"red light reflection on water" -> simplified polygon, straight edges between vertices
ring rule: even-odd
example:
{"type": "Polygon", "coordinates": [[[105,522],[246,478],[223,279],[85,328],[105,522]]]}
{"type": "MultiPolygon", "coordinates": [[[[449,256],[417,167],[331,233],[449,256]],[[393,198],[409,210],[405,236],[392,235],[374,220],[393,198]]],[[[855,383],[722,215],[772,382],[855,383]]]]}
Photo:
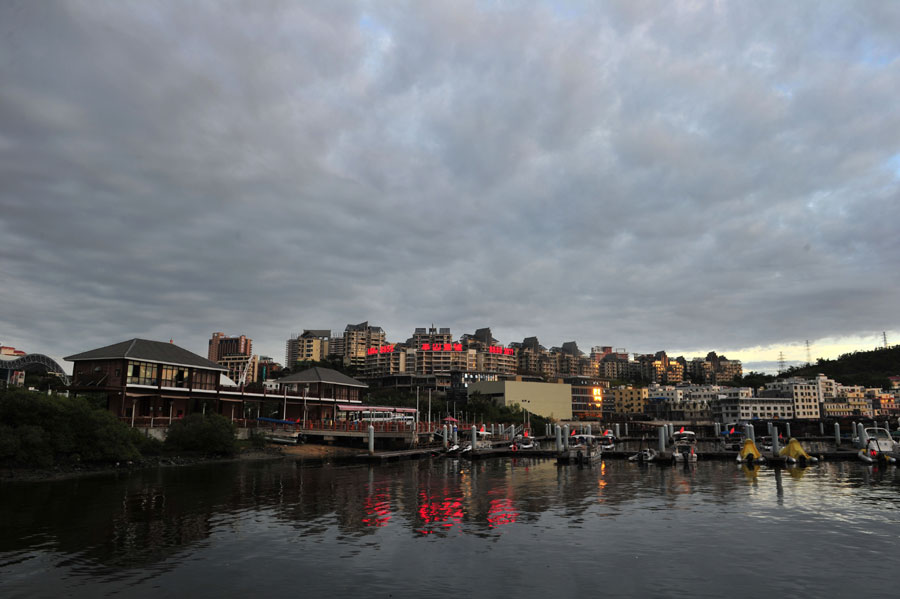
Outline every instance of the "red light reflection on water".
{"type": "Polygon", "coordinates": [[[487,520],[491,528],[516,522],[518,516],[518,512],[515,507],[511,499],[506,498],[492,500],[488,511],[487,520]]]}
{"type": "Polygon", "coordinates": [[[430,534],[436,531],[430,529],[435,527],[448,529],[460,524],[463,518],[463,505],[461,497],[450,497],[440,498],[429,496],[424,492],[420,492],[418,515],[424,527],[417,532],[424,534],[430,534]]]}
{"type": "Polygon", "coordinates": [[[385,526],[391,517],[389,498],[388,493],[377,493],[371,496],[367,496],[364,501],[364,509],[366,516],[361,520],[365,525],[371,527],[380,527],[385,526]]]}

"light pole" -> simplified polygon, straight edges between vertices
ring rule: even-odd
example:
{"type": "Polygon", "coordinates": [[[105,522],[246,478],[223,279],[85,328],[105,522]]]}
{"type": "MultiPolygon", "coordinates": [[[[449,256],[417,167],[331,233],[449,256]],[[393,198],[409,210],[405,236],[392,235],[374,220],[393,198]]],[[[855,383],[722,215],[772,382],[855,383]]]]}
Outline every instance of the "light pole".
{"type": "Polygon", "coordinates": [[[309,388],[308,384],[304,386],[304,393],[303,397],[304,403],[303,428],[306,429],[307,423],[307,395],[309,388]]]}

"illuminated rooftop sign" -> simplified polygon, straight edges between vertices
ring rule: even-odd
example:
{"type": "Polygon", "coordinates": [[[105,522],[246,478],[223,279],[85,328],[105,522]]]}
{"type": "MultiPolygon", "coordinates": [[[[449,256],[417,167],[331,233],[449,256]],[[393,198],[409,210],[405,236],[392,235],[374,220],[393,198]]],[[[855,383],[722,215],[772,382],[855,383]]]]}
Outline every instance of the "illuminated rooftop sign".
{"type": "Polygon", "coordinates": [[[393,345],[384,345],[380,347],[370,347],[367,351],[367,355],[381,354],[388,353],[393,353],[395,346],[393,345]]]}
{"type": "MultiPolygon", "coordinates": [[[[460,352],[464,351],[462,343],[423,343],[420,348],[421,351],[440,352],[460,352]]],[[[395,345],[385,345],[380,347],[371,347],[367,349],[367,355],[372,355],[390,353],[395,352],[395,345]]],[[[514,356],[514,348],[504,348],[500,346],[489,346],[489,353],[510,356],[514,356]]]]}

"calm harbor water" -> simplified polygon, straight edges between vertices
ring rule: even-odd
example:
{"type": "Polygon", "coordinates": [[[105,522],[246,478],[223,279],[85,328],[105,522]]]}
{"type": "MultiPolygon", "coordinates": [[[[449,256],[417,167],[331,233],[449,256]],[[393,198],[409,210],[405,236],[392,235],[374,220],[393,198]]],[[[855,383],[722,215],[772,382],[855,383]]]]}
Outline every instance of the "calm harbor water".
{"type": "Polygon", "coordinates": [[[792,597],[897,597],[900,543],[900,476],[896,467],[878,468],[851,462],[829,463],[805,469],[746,469],[729,462],[701,462],[694,466],[644,466],[612,460],[592,468],[560,467],[550,460],[493,459],[473,463],[453,460],[410,461],[377,466],[357,465],[306,466],[292,461],[245,462],[162,469],[57,481],[0,484],[0,597],[121,595],[131,597],[191,596],[200,597],[251,596],[276,593],[300,596],[427,597],[601,596],[792,597]]]}

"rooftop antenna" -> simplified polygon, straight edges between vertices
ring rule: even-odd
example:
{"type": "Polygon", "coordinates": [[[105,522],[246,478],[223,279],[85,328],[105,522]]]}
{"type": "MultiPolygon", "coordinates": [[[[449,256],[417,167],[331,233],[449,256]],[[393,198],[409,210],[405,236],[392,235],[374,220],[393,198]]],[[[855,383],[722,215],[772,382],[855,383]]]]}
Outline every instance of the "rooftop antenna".
{"type": "Polygon", "coordinates": [[[778,373],[780,374],[784,372],[785,370],[785,360],[784,356],[783,351],[779,351],[778,364],[778,373]]]}
{"type": "Polygon", "coordinates": [[[811,366],[811,357],[810,344],[809,340],[806,340],[806,346],[807,362],[807,366],[811,366]]]}

